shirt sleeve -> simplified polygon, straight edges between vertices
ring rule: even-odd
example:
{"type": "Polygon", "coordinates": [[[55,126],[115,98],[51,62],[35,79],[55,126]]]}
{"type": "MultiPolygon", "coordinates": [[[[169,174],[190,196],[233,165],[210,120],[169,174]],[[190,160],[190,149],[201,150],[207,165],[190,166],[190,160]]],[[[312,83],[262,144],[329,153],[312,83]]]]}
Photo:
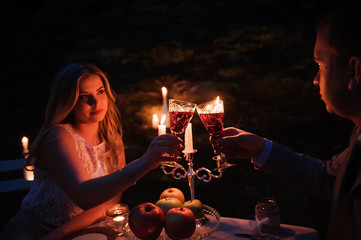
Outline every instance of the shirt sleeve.
{"type": "Polygon", "coordinates": [[[261,153],[260,154],[257,158],[252,159],[252,163],[253,163],[256,169],[261,168],[267,161],[272,149],[273,144],[271,140],[265,139],[265,145],[261,153]]]}

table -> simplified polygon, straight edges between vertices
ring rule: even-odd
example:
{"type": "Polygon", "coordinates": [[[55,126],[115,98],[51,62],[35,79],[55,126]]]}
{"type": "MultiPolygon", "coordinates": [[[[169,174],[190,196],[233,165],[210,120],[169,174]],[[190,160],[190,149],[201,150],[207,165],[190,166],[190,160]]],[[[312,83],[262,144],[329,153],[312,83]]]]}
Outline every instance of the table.
{"type": "MultiPolygon", "coordinates": [[[[255,221],[253,220],[242,219],[225,217],[221,217],[220,225],[218,227],[207,239],[225,239],[230,240],[234,239],[238,240],[247,239],[251,239],[249,238],[238,237],[234,235],[239,233],[248,234],[252,234],[255,226],[255,221]]],[[[306,227],[290,225],[285,224],[281,224],[281,233],[279,239],[290,240],[321,240],[319,233],[314,229],[306,227]]],[[[101,237],[98,232],[92,234],[88,234],[76,237],[74,240],[96,240],[107,239],[106,236],[101,237]]],[[[102,227],[106,226],[104,222],[95,225],[95,227],[102,227]]],[[[125,240],[125,237],[117,237],[116,240],[125,240]]]]}
{"type": "MultiPolygon", "coordinates": [[[[235,239],[239,240],[244,239],[250,239],[248,238],[237,237],[233,234],[240,233],[252,234],[255,227],[255,220],[239,219],[235,218],[221,217],[221,221],[219,226],[215,232],[210,235],[207,239],[235,239]]],[[[321,238],[319,234],[316,230],[311,228],[291,225],[281,224],[281,230],[280,239],[291,240],[295,239],[300,240],[320,240],[321,238]]]]}

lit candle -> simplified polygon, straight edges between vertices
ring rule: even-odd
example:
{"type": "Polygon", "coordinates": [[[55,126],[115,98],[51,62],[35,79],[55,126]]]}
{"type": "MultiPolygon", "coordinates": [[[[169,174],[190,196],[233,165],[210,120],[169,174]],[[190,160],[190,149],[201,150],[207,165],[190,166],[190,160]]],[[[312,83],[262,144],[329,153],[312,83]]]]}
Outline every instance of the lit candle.
{"type": "Polygon", "coordinates": [[[153,114],[152,123],[152,125],[153,129],[157,129],[157,128],[159,124],[159,119],[157,115],[155,114],[153,114]]]}
{"type": "Polygon", "coordinates": [[[167,110],[167,89],[166,87],[162,87],[161,91],[162,89],[163,104],[163,113],[164,115],[167,110]]]}
{"type": "MultiPolygon", "coordinates": [[[[27,181],[33,181],[34,179],[34,171],[33,173],[34,166],[32,165],[28,166],[27,165],[25,169],[24,167],[24,173],[23,171],[24,177],[27,181]]],[[[25,157],[26,159],[27,157],[29,152],[28,145],[28,138],[24,136],[21,141],[22,141],[23,153],[25,157]]]]}
{"type": "Polygon", "coordinates": [[[116,223],[120,223],[124,221],[125,217],[123,216],[117,216],[113,218],[113,221],[116,223]]]}
{"type": "Polygon", "coordinates": [[[158,135],[166,134],[166,125],[164,125],[164,123],[166,115],[163,114],[163,115],[161,119],[160,125],[158,125],[158,135]]]}
{"type": "MultiPolygon", "coordinates": [[[[166,116],[168,115],[167,95],[167,91],[168,92],[166,87],[162,87],[162,93],[163,101],[162,114],[166,116]]],[[[168,126],[169,126],[169,122],[167,116],[165,120],[165,125],[168,126]]]]}
{"type": "Polygon", "coordinates": [[[24,136],[22,139],[23,153],[24,155],[28,153],[29,152],[28,145],[28,138],[24,136]]]}
{"type": "Polygon", "coordinates": [[[216,101],[216,103],[214,107],[213,108],[213,113],[222,113],[224,111],[223,108],[223,101],[219,99],[219,96],[217,96],[216,101]]]}
{"type": "Polygon", "coordinates": [[[185,131],[185,147],[184,151],[185,153],[189,153],[193,152],[193,146],[192,129],[192,125],[193,124],[189,123],[185,131]]]}

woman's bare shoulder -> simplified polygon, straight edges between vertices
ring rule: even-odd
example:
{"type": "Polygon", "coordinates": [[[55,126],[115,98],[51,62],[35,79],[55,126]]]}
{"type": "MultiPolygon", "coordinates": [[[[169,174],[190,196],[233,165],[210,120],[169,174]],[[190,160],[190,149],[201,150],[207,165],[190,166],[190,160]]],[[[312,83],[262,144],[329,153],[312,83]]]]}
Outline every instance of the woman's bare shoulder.
{"type": "Polygon", "coordinates": [[[64,128],[60,126],[55,126],[47,131],[43,136],[40,145],[40,149],[39,153],[37,157],[38,167],[46,171],[50,171],[51,166],[55,164],[54,160],[58,161],[60,159],[53,156],[61,156],[63,152],[71,151],[75,150],[75,143],[70,133],[64,128]]]}
{"type": "Polygon", "coordinates": [[[48,144],[57,141],[68,141],[73,139],[71,135],[68,130],[63,127],[58,125],[48,130],[46,134],[44,136],[44,144],[48,144]]]}

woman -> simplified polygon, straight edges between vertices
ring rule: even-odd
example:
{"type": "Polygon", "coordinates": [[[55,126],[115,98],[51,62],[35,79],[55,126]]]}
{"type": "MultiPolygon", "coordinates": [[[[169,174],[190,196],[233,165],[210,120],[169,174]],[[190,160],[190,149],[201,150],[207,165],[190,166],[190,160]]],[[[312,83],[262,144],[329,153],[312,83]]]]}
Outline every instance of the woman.
{"type": "Polygon", "coordinates": [[[140,158],[126,165],[118,112],[115,105],[115,99],[105,74],[93,64],[70,64],[60,71],[53,84],[47,108],[45,121],[34,143],[27,160],[27,164],[35,164],[34,170],[35,180],[29,192],[22,201],[21,210],[3,229],[2,239],[38,239],[51,232],[47,237],[51,239],[58,239],[72,231],[86,227],[104,218],[106,208],[113,204],[120,202],[123,191],[132,185],[149,171],[157,167],[160,161],[175,161],[180,156],[180,152],[183,147],[179,138],[172,135],[162,135],[154,138],[145,154],[140,158]]]}

